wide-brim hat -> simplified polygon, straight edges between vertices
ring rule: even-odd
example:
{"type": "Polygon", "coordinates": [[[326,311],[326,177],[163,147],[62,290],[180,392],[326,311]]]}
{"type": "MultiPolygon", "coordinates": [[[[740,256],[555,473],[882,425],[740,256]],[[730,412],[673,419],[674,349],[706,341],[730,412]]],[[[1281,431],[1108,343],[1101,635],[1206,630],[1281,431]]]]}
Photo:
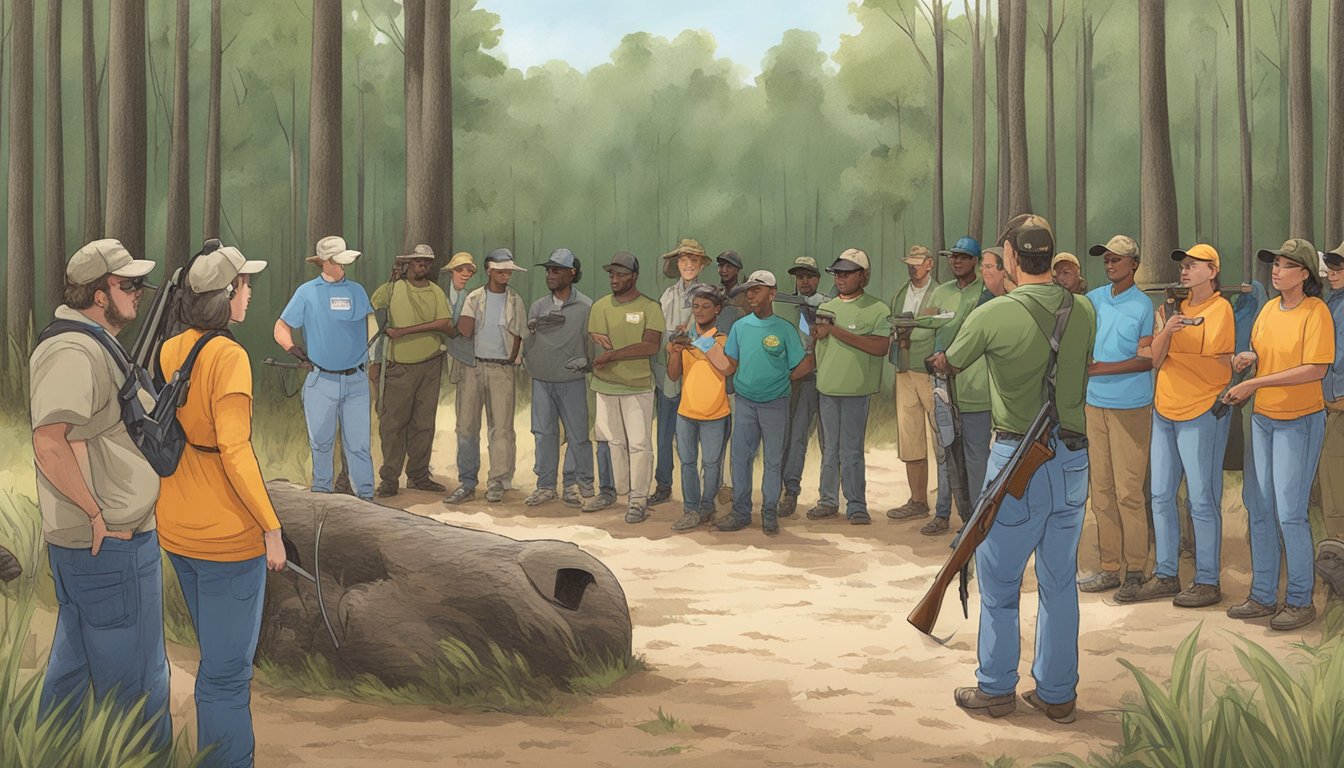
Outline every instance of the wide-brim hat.
{"type": "Polygon", "coordinates": [[[420,259],[434,260],[435,255],[431,247],[426,244],[417,244],[411,253],[397,255],[395,260],[402,261],[420,259]]]}
{"type": "Polygon", "coordinates": [[[691,237],[680,240],[676,248],[662,256],[664,261],[663,270],[666,277],[674,278],[679,276],[678,262],[681,256],[686,255],[699,257],[701,261],[701,268],[710,264],[711,260],[699,242],[691,237]]]}
{"type": "Polygon", "coordinates": [[[349,249],[341,236],[329,236],[321,239],[316,243],[315,254],[307,260],[316,263],[330,261],[336,264],[344,266],[354,263],[360,256],[361,252],[349,249]]]}

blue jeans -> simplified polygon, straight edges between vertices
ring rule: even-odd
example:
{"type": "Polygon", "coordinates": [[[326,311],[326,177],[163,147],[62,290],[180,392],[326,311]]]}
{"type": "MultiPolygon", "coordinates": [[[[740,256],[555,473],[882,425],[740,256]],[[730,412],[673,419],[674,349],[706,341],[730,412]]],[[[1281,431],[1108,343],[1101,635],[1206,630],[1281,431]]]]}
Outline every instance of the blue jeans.
{"type": "Polygon", "coordinates": [[[560,383],[541,382],[533,379],[532,386],[531,430],[535,438],[536,448],[534,471],[537,477],[537,488],[555,490],[560,461],[559,427],[563,423],[567,444],[567,456],[573,456],[573,467],[566,466],[565,487],[569,487],[571,479],[578,485],[583,495],[591,495],[593,491],[593,451],[588,428],[588,406],[586,382],[582,380],[560,383]]]}
{"type": "MultiPolygon", "coordinates": [[[[1005,695],[1017,689],[1020,652],[1019,607],[1023,574],[1028,560],[1034,552],[1039,604],[1033,672],[1040,698],[1048,704],[1062,704],[1075,699],[1078,676],[1078,649],[1079,609],[1076,575],[1078,549],[1088,491],[1088,459],[1086,450],[1073,451],[1056,438],[1055,456],[1035,473],[1022,500],[1006,495],[993,526],[975,554],[981,601],[977,678],[981,689],[988,695],[1005,695]]],[[[986,477],[994,477],[1009,460],[1019,441],[996,441],[991,450],[986,477]]]]}
{"type": "MultiPolygon", "coordinates": [[[[974,506],[984,485],[992,435],[992,424],[990,411],[961,413],[962,429],[962,459],[965,465],[970,503],[974,506]]],[[[950,496],[950,481],[946,467],[946,462],[940,462],[938,473],[940,487],[936,515],[945,519],[950,518],[950,499],[947,505],[943,506],[943,483],[947,482],[947,488],[950,496]]],[[[974,509],[958,510],[959,517],[964,521],[968,520],[974,509]]]]}
{"type": "Polygon", "coordinates": [[[789,399],[787,395],[765,403],[758,403],[743,397],[737,397],[733,421],[731,465],[733,493],[733,518],[750,523],[753,499],[752,472],[758,450],[761,451],[764,466],[762,486],[762,521],[776,521],[782,486],[782,461],[788,423],[789,399]]]}
{"type": "Polygon", "coordinates": [[[144,720],[150,724],[151,744],[158,749],[170,746],[172,737],[169,708],[169,673],[163,633],[162,569],[157,534],[152,531],[134,535],[128,542],[106,538],[97,558],[87,550],[48,545],[49,560],[58,606],[57,622],[38,709],[44,718],[65,703],[64,717],[75,718],[90,686],[95,700],[114,694],[117,707],[127,710],[144,697],[144,720]]]}
{"type": "Polygon", "coordinates": [[[1252,416],[1252,440],[1254,462],[1256,466],[1254,495],[1256,503],[1249,508],[1253,575],[1250,597],[1257,602],[1268,605],[1277,604],[1280,567],[1280,536],[1287,567],[1286,605],[1303,607],[1311,605],[1314,576],[1313,545],[1307,510],[1309,490],[1316,472],[1325,430],[1326,414],[1322,411],[1291,420],[1275,420],[1257,413],[1252,416]]]}
{"type": "Polygon", "coordinates": [[[698,512],[703,519],[708,519],[715,512],[714,499],[721,481],[723,465],[723,436],[727,430],[730,417],[706,421],[692,419],[679,415],[677,419],[676,443],[681,471],[681,483],[684,512],[698,512]]]}
{"type": "Polygon", "coordinates": [[[869,406],[869,396],[832,396],[821,394],[819,398],[822,452],[822,463],[819,486],[819,507],[837,507],[842,484],[847,503],[846,516],[867,515],[866,492],[866,470],[864,462],[864,447],[869,406]]]}
{"type": "Polygon", "coordinates": [[[656,462],[654,475],[656,488],[670,487],[673,479],[673,467],[674,439],[677,433],[679,420],[678,411],[681,397],[679,391],[676,397],[669,398],[664,395],[661,389],[656,389],[656,431],[655,435],[656,453],[656,462]]]}
{"type": "Polygon", "coordinates": [[[1159,577],[1176,577],[1179,569],[1180,521],[1176,500],[1178,489],[1183,476],[1187,486],[1187,500],[1194,532],[1195,584],[1218,585],[1220,573],[1222,466],[1232,415],[1218,419],[1209,411],[1193,419],[1182,421],[1169,420],[1154,411],[1150,455],[1150,472],[1156,564],[1154,574],[1159,577]]]}
{"type": "Polygon", "coordinates": [[[218,562],[167,554],[177,574],[199,643],[201,652],[195,687],[198,731],[198,752],[216,745],[207,764],[246,768],[253,765],[254,740],[250,710],[250,684],[253,674],[252,664],[258,640],[265,593],[266,563],[265,555],[238,562],[218,562]]]}
{"type": "Polygon", "coordinates": [[[338,425],[353,488],[361,499],[373,498],[374,478],[371,447],[370,385],[362,371],[347,375],[328,373],[314,369],[307,374],[302,397],[312,455],[313,492],[331,493],[333,484],[333,451],[338,425]]]}
{"type": "MultiPolygon", "coordinates": [[[[595,458],[598,490],[615,494],[614,474],[611,463],[609,444],[604,441],[596,441],[595,458]]],[[[566,484],[577,483],[577,477],[575,469],[576,464],[572,452],[567,451],[565,459],[564,474],[566,484]]]]}
{"type": "Polygon", "coordinates": [[[789,413],[788,440],[783,461],[783,483],[786,491],[795,496],[799,495],[801,488],[801,477],[805,467],[809,441],[812,431],[816,428],[819,405],[815,376],[810,376],[792,383],[790,396],[789,413]]]}

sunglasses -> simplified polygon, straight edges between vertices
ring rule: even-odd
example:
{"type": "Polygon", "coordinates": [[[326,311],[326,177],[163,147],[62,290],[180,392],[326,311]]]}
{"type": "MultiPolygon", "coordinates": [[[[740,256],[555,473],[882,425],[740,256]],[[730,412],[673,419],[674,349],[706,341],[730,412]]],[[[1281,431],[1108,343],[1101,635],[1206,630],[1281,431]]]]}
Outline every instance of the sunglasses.
{"type": "Polygon", "coordinates": [[[116,286],[126,293],[135,293],[144,289],[147,285],[145,278],[137,278],[135,279],[119,281],[116,286]]]}

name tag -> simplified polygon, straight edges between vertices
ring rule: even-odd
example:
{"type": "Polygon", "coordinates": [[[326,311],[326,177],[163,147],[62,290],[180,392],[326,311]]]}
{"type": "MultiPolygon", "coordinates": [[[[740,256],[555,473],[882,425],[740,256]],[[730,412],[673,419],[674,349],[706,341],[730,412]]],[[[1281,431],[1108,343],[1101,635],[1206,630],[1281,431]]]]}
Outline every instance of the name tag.
{"type": "Polygon", "coordinates": [[[331,297],[329,300],[329,307],[331,311],[350,311],[352,308],[352,299],[349,297],[331,297]]]}
{"type": "Polygon", "coordinates": [[[630,324],[638,324],[642,322],[644,317],[644,312],[631,312],[625,314],[625,321],[630,324]]]}
{"type": "Polygon", "coordinates": [[[855,324],[848,324],[847,328],[852,331],[857,330],[857,325],[855,324]]]}

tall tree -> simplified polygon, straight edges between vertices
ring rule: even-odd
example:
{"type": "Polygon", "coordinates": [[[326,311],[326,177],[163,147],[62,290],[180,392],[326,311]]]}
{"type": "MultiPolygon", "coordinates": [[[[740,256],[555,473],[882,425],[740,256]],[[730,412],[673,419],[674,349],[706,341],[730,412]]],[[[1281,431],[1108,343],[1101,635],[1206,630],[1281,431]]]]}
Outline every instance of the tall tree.
{"type": "Polygon", "coordinates": [[[61,91],[61,48],[62,0],[48,0],[47,17],[45,110],[44,185],[44,292],[46,303],[44,310],[49,312],[61,304],[64,284],[64,269],[66,260],[63,149],[63,133],[61,91]]]}
{"type": "Polygon", "coordinates": [[[101,179],[100,112],[101,78],[96,67],[93,24],[93,0],[84,0],[82,18],[82,64],[84,128],[84,186],[83,239],[88,242],[102,237],[103,228],[102,183],[101,179]]]}
{"type": "Polygon", "coordinates": [[[1008,71],[1008,114],[1010,149],[1010,174],[1009,217],[1031,211],[1030,184],[1031,177],[1028,156],[1028,137],[1026,125],[1026,92],[1025,88],[1027,4],[1024,0],[1013,0],[1009,22],[1008,71]]]}
{"type": "Polygon", "coordinates": [[[105,232],[107,237],[119,239],[136,258],[144,257],[147,161],[145,40],[146,0],[111,0],[108,52],[109,62],[109,88],[108,157],[105,232]]]}
{"type": "Polygon", "coordinates": [[[211,0],[211,11],[209,55],[210,60],[205,169],[205,185],[203,206],[203,239],[220,237],[219,221],[221,204],[220,135],[220,114],[222,63],[222,45],[221,0],[211,0]]]}
{"type": "Polygon", "coordinates": [[[424,48],[426,0],[406,0],[403,11],[405,27],[403,51],[404,57],[404,75],[406,166],[406,220],[402,246],[407,252],[425,237],[428,224],[424,219],[426,210],[417,197],[427,182],[422,178],[427,172],[423,144],[420,138],[424,85],[424,48]]]}
{"type": "Polygon", "coordinates": [[[28,354],[34,291],[34,207],[33,60],[34,6],[32,0],[13,0],[9,129],[7,280],[6,329],[9,339],[6,351],[17,350],[18,359],[8,357],[11,372],[17,371],[28,354]]]}
{"type": "Polygon", "coordinates": [[[1009,20],[1013,0],[998,0],[997,27],[995,36],[996,74],[996,180],[997,190],[995,231],[1001,231],[1010,217],[1009,208],[1010,201],[1009,180],[1010,152],[1008,106],[1008,72],[1009,20]]]}
{"type": "Polygon", "coordinates": [[[1080,249],[1086,248],[1091,241],[1088,236],[1087,176],[1089,160],[1088,145],[1090,134],[1094,90],[1093,81],[1092,56],[1096,31],[1101,22],[1087,12],[1084,4],[1079,16],[1079,35],[1075,52],[1075,67],[1077,74],[1077,95],[1075,107],[1075,239],[1080,249]]]}
{"type": "Polygon", "coordinates": [[[188,109],[189,96],[188,83],[189,26],[190,0],[178,0],[176,11],[175,49],[171,136],[168,179],[167,214],[167,230],[165,246],[165,278],[170,277],[175,269],[185,264],[190,247],[190,191],[188,182],[190,175],[188,109]]]}
{"type": "Polygon", "coordinates": [[[1290,102],[1288,114],[1289,140],[1289,162],[1288,166],[1290,236],[1313,240],[1313,143],[1310,41],[1311,0],[1291,0],[1289,7],[1288,52],[1289,96],[1290,102]]]}
{"type": "Polygon", "coordinates": [[[424,64],[424,89],[421,116],[421,137],[425,147],[424,157],[429,176],[425,201],[429,223],[428,242],[437,255],[436,268],[448,263],[451,240],[453,208],[452,201],[452,146],[451,25],[452,10],[448,2],[428,2],[425,13],[424,64]]]}
{"type": "Polygon", "coordinates": [[[1057,27],[1054,18],[1054,0],[1047,0],[1047,18],[1046,25],[1040,28],[1043,40],[1046,74],[1046,148],[1047,217],[1052,225],[1057,225],[1057,182],[1056,159],[1056,120],[1054,74],[1054,47],[1063,28],[1068,12],[1062,13],[1057,27]]]}
{"type": "Polygon", "coordinates": [[[340,0],[314,0],[312,10],[312,55],[309,124],[309,169],[307,245],[310,249],[323,236],[343,234],[343,218],[341,72],[341,45],[342,17],[340,0]]]}
{"type": "Polygon", "coordinates": [[[1139,0],[1139,48],[1141,177],[1144,181],[1141,192],[1141,253],[1145,255],[1140,267],[1140,279],[1156,282],[1170,282],[1176,275],[1175,262],[1161,256],[1178,247],[1178,218],[1167,100],[1165,45],[1165,0],[1139,0]]]}
{"type": "Polygon", "coordinates": [[[1252,149],[1248,113],[1246,44],[1247,36],[1244,0],[1235,0],[1236,54],[1240,144],[1241,190],[1241,202],[1243,281],[1248,283],[1252,280],[1253,224],[1252,219],[1253,205],[1252,149]]]}
{"type": "Polygon", "coordinates": [[[1202,116],[1202,98],[1203,72],[1197,72],[1194,79],[1193,141],[1194,169],[1192,176],[1195,239],[1200,242],[1206,242],[1206,236],[1203,217],[1204,210],[1202,202],[1202,141],[1203,137],[1202,116]]]}
{"type": "Polygon", "coordinates": [[[972,170],[967,233],[978,241],[982,239],[986,188],[986,110],[985,106],[986,90],[986,56],[984,30],[984,19],[981,12],[981,0],[976,0],[973,12],[969,0],[963,0],[965,13],[968,18],[972,65],[971,109],[972,115],[972,170]]]}
{"type": "MultiPolygon", "coordinates": [[[[1326,248],[1332,248],[1344,241],[1344,121],[1332,119],[1327,121],[1325,200],[1325,226],[1326,248]]],[[[1335,117],[1344,107],[1344,56],[1328,55],[1325,60],[1328,73],[1328,93],[1327,114],[1335,117]]],[[[1332,2],[1329,6],[1327,51],[1334,51],[1337,46],[1344,43],[1344,3],[1332,2]]]]}

